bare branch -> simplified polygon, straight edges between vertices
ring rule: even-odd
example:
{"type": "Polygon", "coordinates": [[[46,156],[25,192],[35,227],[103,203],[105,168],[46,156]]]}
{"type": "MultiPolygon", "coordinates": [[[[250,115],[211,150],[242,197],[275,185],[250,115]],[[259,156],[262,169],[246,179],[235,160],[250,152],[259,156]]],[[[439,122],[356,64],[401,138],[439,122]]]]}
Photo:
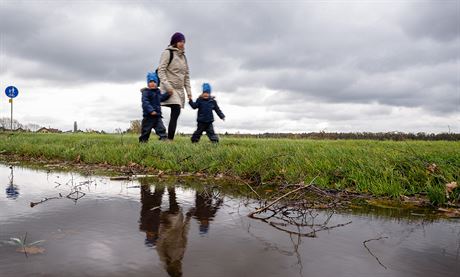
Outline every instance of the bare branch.
{"type": "Polygon", "coordinates": [[[387,239],[389,237],[382,237],[382,236],[377,238],[371,239],[370,239],[363,241],[363,244],[364,246],[367,250],[378,262],[383,268],[387,269],[387,268],[379,259],[376,255],[372,253],[372,251],[368,248],[369,247],[365,244],[371,241],[379,240],[383,239],[387,239]]]}

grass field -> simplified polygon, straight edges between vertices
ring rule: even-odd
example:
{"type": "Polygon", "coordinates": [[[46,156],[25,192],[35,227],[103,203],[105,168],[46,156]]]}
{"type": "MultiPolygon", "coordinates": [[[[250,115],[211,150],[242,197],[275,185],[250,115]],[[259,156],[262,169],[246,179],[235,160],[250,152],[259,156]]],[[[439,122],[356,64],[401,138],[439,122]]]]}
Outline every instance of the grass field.
{"type": "MultiPolygon", "coordinates": [[[[138,144],[136,135],[62,134],[0,133],[0,154],[5,155],[18,155],[46,159],[57,159],[65,161],[74,161],[78,159],[85,164],[98,164],[105,163],[116,166],[127,165],[134,163],[171,173],[184,172],[203,172],[211,174],[221,173],[249,180],[255,185],[265,185],[271,187],[284,183],[308,182],[318,175],[316,182],[320,187],[337,189],[382,196],[396,197],[426,194],[433,204],[443,204],[447,202],[445,184],[452,182],[460,183],[460,142],[434,141],[399,141],[341,140],[248,139],[223,137],[218,145],[209,144],[206,137],[198,144],[191,144],[188,137],[179,137],[172,143],[161,142],[153,139],[146,145],[138,144]]],[[[458,188],[453,197],[458,199],[458,188]]]]}

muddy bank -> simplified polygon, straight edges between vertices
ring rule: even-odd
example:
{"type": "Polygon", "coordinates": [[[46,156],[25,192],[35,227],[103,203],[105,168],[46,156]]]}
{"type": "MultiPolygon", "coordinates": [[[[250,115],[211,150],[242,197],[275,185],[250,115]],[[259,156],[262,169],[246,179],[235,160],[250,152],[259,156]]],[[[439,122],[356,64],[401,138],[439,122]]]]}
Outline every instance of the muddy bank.
{"type": "Polygon", "coordinates": [[[74,161],[53,160],[0,153],[0,163],[11,165],[18,165],[50,172],[65,172],[74,171],[86,176],[98,175],[110,177],[113,181],[132,180],[147,178],[163,184],[183,184],[189,186],[193,186],[198,183],[206,185],[216,186],[229,193],[240,196],[257,199],[264,201],[268,206],[273,200],[282,197],[282,205],[299,206],[315,209],[341,209],[373,207],[397,210],[408,210],[416,214],[430,214],[443,217],[460,217],[460,204],[451,204],[440,207],[433,206],[425,195],[401,196],[397,199],[388,197],[376,196],[352,191],[321,188],[314,183],[309,184],[305,189],[299,188],[306,184],[268,183],[261,184],[251,176],[244,178],[221,173],[209,174],[204,171],[194,172],[169,172],[143,166],[133,163],[127,166],[116,166],[105,163],[101,164],[85,164],[78,159],[74,161]],[[295,195],[283,196],[299,189],[295,195]]]}

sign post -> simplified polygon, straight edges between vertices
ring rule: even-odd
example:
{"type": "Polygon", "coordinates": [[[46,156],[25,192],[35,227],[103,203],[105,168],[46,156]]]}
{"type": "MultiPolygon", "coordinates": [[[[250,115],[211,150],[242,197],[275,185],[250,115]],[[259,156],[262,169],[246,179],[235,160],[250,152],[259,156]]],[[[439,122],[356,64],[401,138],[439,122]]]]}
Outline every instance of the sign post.
{"type": "Polygon", "coordinates": [[[11,104],[11,111],[10,126],[10,130],[13,131],[13,98],[17,97],[19,92],[17,88],[13,86],[10,86],[6,88],[5,91],[6,96],[10,98],[9,101],[11,104]]]}

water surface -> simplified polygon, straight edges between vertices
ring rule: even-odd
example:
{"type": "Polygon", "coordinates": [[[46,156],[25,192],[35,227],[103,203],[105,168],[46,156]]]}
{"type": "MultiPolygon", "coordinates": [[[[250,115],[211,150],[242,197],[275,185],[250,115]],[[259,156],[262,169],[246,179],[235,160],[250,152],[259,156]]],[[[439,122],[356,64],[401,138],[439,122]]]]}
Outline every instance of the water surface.
{"type": "Polygon", "coordinates": [[[197,190],[181,186],[164,186],[148,180],[132,181],[112,181],[104,177],[90,177],[77,174],[36,171],[30,169],[0,165],[0,183],[5,193],[0,198],[0,241],[7,241],[14,237],[21,238],[27,233],[26,243],[43,240],[38,246],[45,253],[25,255],[16,251],[20,247],[4,243],[0,244],[0,276],[128,276],[251,276],[456,276],[460,276],[460,221],[456,219],[432,219],[414,212],[389,210],[317,211],[309,211],[309,221],[320,226],[333,226],[350,222],[345,226],[317,232],[315,237],[300,237],[277,229],[264,222],[245,216],[256,207],[255,201],[228,195],[208,186],[197,190]],[[31,203],[52,197],[56,198],[31,207],[31,203]],[[362,244],[367,240],[368,249],[362,244]],[[74,191],[70,198],[65,197],[74,191]]]}

